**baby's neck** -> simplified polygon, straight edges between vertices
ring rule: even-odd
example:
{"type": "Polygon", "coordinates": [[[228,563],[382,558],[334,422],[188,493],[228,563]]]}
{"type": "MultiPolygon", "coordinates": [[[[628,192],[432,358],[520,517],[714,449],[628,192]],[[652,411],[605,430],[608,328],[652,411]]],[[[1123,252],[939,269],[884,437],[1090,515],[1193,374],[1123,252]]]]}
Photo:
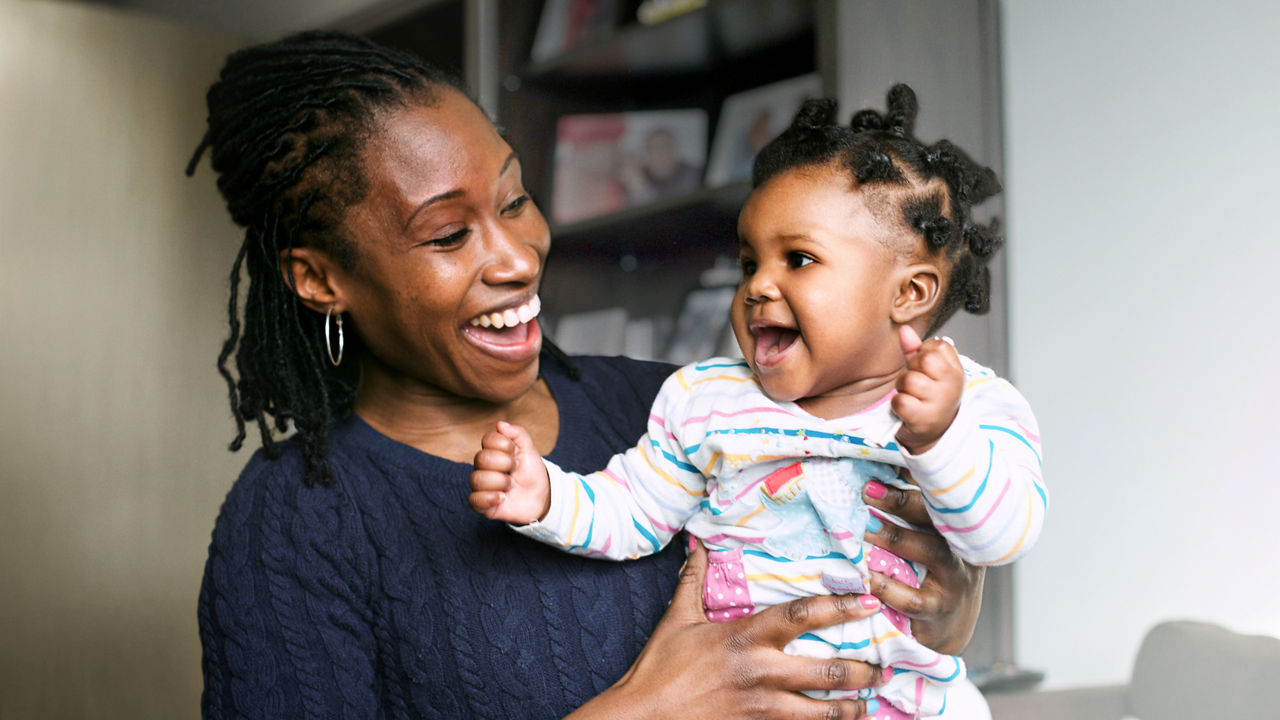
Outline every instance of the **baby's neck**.
{"type": "Polygon", "coordinates": [[[867,410],[886,400],[896,389],[897,380],[906,370],[905,366],[887,375],[861,379],[828,392],[797,400],[796,404],[811,415],[829,420],[853,415],[867,410]]]}

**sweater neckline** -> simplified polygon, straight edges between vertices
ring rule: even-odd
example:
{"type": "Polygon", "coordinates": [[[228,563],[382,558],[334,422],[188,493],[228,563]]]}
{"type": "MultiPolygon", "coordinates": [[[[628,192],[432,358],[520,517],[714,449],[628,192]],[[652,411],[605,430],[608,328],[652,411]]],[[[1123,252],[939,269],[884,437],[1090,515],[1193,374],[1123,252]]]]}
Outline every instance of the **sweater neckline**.
{"type": "MultiPolygon", "coordinates": [[[[426,452],[390,437],[373,427],[353,411],[335,429],[333,439],[349,447],[364,449],[389,458],[403,465],[420,467],[425,464],[434,464],[444,468],[471,470],[471,464],[455,461],[426,452]]],[[[563,450],[567,427],[576,421],[579,414],[576,403],[571,400],[575,387],[574,382],[565,375],[555,359],[544,353],[541,357],[540,377],[546,381],[556,406],[560,421],[556,444],[546,457],[557,463],[563,450]]]]}

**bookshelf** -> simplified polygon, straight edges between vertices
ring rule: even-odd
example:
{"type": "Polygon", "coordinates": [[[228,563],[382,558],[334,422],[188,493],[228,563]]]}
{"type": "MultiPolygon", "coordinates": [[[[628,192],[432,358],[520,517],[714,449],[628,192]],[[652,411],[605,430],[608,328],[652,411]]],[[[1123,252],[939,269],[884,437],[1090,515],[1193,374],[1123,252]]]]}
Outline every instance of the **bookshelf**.
{"type": "MultiPolygon", "coordinates": [[[[820,75],[823,94],[837,98],[843,115],[862,107],[883,108],[885,91],[896,81],[911,83],[922,100],[917,130],[923,138],[950,137],[1003,176],[998,7],[996,0],[919,0],[893,3],[876,0],[709,0],[705,6],[651,26],[634,20],[636,1],[619,3],[615,24],[562,52],[531,59],[544,3],[525,0],[440,0],[375,27],[354,27],[378,39],[391,38],[435,62],[461,64],[475,93],[521,155],[527,188],[546,212],[552,190],[557,118],[563,115],[683,108],[703,109],[713,134],[726,97],[810,72],[820,75]],[[459,49],[434,39],[444,28],[465,39],[459,49]]],[[[631,316],[672,325],[684,299],[718,258],[736,256],[736,214],[750,187],[739,181],[552,227],[553,244],[542,291],[545,317],[551,327],[566,314],[622,308],[631,316]]],[[[975,678],[1034,683],[1039,677],[1014,666],[1012,568],[997,568],[987,572],[982,618],[965,655],[975,678]]],[[[974,358],[1007,376],[1005,280],[1003,254],[994,259],[992,312],[982,317],[960,315],[944,329],[974,358]]],[[[987,210],[1003,215],[998,197],[987,210]]]]}

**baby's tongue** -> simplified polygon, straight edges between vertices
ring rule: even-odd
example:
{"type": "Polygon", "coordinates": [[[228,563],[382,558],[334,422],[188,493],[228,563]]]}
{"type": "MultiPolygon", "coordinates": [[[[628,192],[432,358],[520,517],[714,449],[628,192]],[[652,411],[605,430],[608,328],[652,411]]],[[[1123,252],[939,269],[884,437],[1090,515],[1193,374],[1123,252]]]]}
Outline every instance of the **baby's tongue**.
{"type": "Polygon", "coordinates": [[[770,364],[774,362],[793,345],[799,334],[794,330],[776,327],[757,330],[756,338],[755,357],[757,364],[770,364]]]}

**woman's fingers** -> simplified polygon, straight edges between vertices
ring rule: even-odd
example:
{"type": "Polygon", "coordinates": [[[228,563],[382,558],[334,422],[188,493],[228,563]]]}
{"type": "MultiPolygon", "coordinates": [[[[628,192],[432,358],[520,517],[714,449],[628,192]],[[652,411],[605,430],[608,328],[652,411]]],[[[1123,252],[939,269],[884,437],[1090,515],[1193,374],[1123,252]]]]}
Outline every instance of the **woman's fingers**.
{"type": "Polygon", "coordinates": [[[847,691],[879,686],[882,680],[882,671],[880,667],[859,661],[836,658],[816,658],[788,655],[782,655],[778,661],[762,672],[758,680],[769,685],[798,693],[804,691],[847,691]]]}
{"type": "Polygon", "coordinates": [[[928,514],[921,492],[900,489],[873,480],[867,483],[863,493],[864,499],[869,506],[883,510],[917,526],[932,526],[933,522],[928,514]]]}
{"type": "Polygon", "coordinates": [[[880,602],[874,595],[828,595],[802,598],[768,608],[750,618],[751,632],[763,642],[779,649],[800,635],[847,622],[864,619],[873,615],[880,609],[880,602]]]}
{"type": "Polygon", "coordinates": [[[866,539],[873,544],[903,559],[925,565],[931,573],[947,571],[959,566],[962,562],[955,554],[942,536],[932,532],[911,530],[887,521],[881,521],[879,530],[866,533],[866,539]]]}

